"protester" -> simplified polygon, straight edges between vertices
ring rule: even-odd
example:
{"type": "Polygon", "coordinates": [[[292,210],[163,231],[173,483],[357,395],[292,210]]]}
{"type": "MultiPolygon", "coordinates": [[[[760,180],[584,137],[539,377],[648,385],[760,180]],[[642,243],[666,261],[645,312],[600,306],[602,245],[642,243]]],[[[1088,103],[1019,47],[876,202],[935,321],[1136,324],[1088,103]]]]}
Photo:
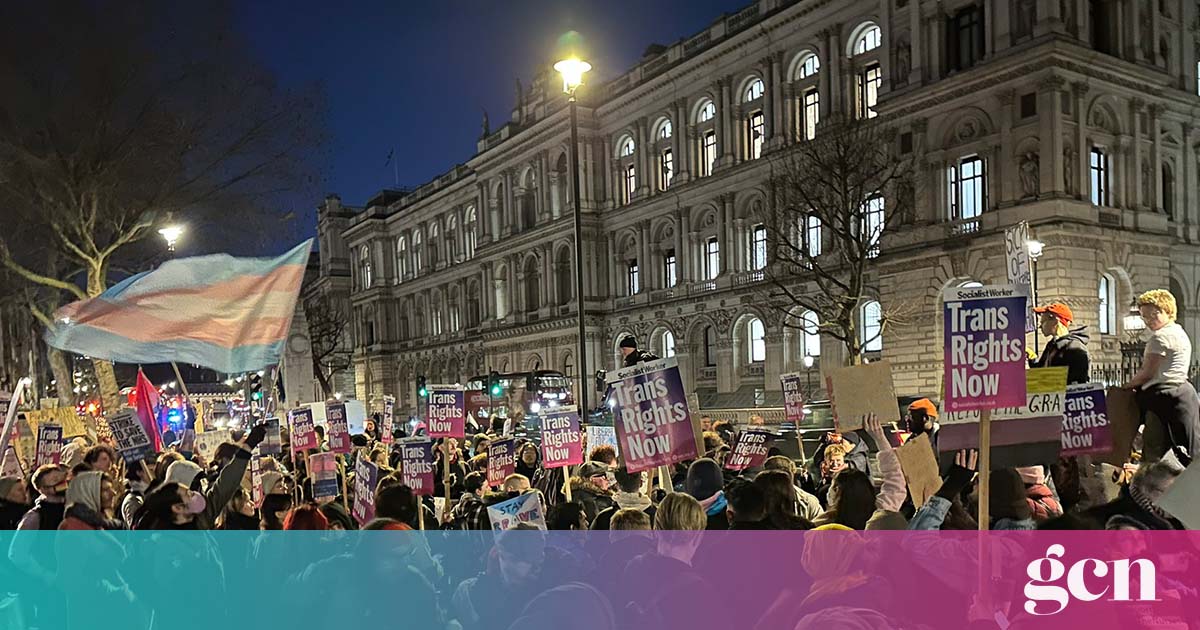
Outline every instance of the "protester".
{"type": "Polygon", "coordinates": [[[203,529],[199,526],[199,515],[205,511],[206,501],[203,494],[193,491],[179,483],[169,481],[162,484],[147,496],[144,503],[134,516],[133,530],[203,529]]]}
{"type": "Polygon", "coordinates": [[[402,485],[388,487],[377,492],[375,498],[375,512],[377,518],[389,518],[404,523],[415,530],[419,529],[420,521],[418,509],[423,510],[425,514],[425,528],[430,529],[436,529],[438,521],[432,510],[422,504],[409,487],[402,485]]]}
{"type": "MultiPolygon", "coordinates": [[[[195,518],[198,529],[213,529],[217,518],[240,487],[249,465],[252,450],[262,442],[266,435],[266,425],[259,424],[252,428],[241,445],[235,445],[227,463],[219,468],[219,474],[204,495],[206,505],[203,511],[195,518]]],[[[165,481],[178,483],[191,490],[202,491],[203,472],[197,464],[184,460],[172,462],[166,469],[165,481]]],[[[264,511],[264,521],[267,516],[264,511]]]]}
{"type": "Polygon", "coordinates": [[[1087,346],[1089,339],[1085,325],[1074,329],[1069,328],[1074,320],[1072,310],[1064,303],[1057,302],[1033,309],[1039,316],[1039,328],[1042,334],[1048,338],[1040,357],[1029,361],[1030,368],[1061,367],[1068,367],[1068,384],[1080,384],[1090,382],[1090,364],[1087,346]]]}
{"type": "Polygon", "coordinates": [[[1183,447],[1189,459],[1200,452],[1200,399],[1188,378],[1192,357],[1192,345],[1184,329],[1176,322],[1177,308],[1175,297],[1167,290],[1153,290],[1142,294],[1137,301],[1139,311],[1150,333],[1144,353],[1142,368],[1124,387],[1137,390],[1137,400],[1144,416],[1153,416],[1162,427],[1166,445],[1146,444],[1144,456],[1151,461],[1157,459],[1166,451],[1176,446],[1183,447]]]}
{"type": "Polygon", "coordinates": [[[818,517],[823,511],[819,499],[814,495],[806,491],[796,482],[795,477],[798,471],[794,462],[788,457],[781,455],[773,455],[764,460],[763,471],[777,470],[785,472],[792,478],[798,505],[798,515],[810,522],[818,517]]]}
{"type": "Polygon", "coordinates": [[[105,472],[89,471],[78,475],[70,481],[66,495],[64,519],[59,526],[59,530],[117,530],[124,529],[123,522],[113,518],[116,495],[111,478],[105,472]]]}
{"type": "Polygon", "coordinates": [[[523,476],[528,480],[535,478],[540,470],[540,453],[537,445],[531,442],[524,442],[518,449],[518,456],[516,460],[515,473],[523,476]]]}
{"type": "Polygon", "coordinates": [[[217,524],[217,529],[235,531],[252,531],[260,529],[260,518],[255,507],[250,493],[240,487],[229,502],[219,518],[217,524]]]}
{"type": "Polygon", "coordinates": [[[1036,528],[1033,519],[1033,510],[1026,496],[1024,483],[1019,473],[1015,469],[1008,468],[991,471],[989,490],[989,514],[991,521],[990,530],[1031,530],[1036,528]]]}
{"type": "Polygon", "coordinates": [[[626,467],[622,466],[615,470],[616,490],[613,495],[614,505],[600,512],[592,522],[591,530],[603,530],[610,529],[611,519],[617,511],[625,509],[635,509],[646,513],[648,518],[652,520],[656,509],[649,497],[642,493],[643,479],[643,473],[630,473],[626,467]]]}
{"type": "Polygon", "coordinates": [[[766,500],[763,490],[752,482],[740,479],[734,481],[726,487],[725,493],[728,502],[727,513],[730,530],[754,530],[769,529],[764,521],[766,517],[766,500]]]}
{"type": "Polygon", "coordinates": [[[321,531],[329,529],[329,521],[315,504],[305,504],[294,508],[289,511],[283,522],[283,530],[287,531],[306,530],[314,530],[321,531]]]}
{"type": "Polygon", "coordinates": [[[111,474],[118,457],[116,451],[110,446],[103,444],[98,444],[88,449],[84,454],[83,461],[91,470],[111,474]]]}
{"type": "Polygon", "coordinates": [[[702,458],[695,461],[689,466],[685,483],[685,490],[687,494],[699,501],[705,512],[707,520],[707,529],[714,530],[724,530],[729,528],[729,522],[725,514],[725,510],[727,502],[723,492],[724,480],[722,470],[716,461],[706,458],[702,458]]]}
{"type": "Polygon", "coordinates": [[[626,335],[620,340],[618,345],[623,356],[623,367],[629,367],[646,362],[654,361],[660,359],[655,355],[645,351],[639,350],[636,338],[631,335],[626,335]]]}
{"type": "Polygon", "coordinates": [[[937,407],[927,398],[919,398],[908,405],[906,419],[906,428],[910,435],[910,440],[918,437],[922,434],[927,434],[934,451],[937,452],[937,440],[940,427],[937,421],[938,417],[937,407]]]}
{"type": "Polygon", "coordinates": [[[465,630],[477,630],[509,627],[525,608],[526,604],[542,593],[572,580],[578,573],[579,569],[565,552],[547,544],[542,534],[528,531],[508,531],[498,537],[482,574],[468,578],[459,584],[452,597],[454,616],[465,630]]]}
{"type": "Polygon", "coordinates": [[[873,529],[906,529],[907,521],[898,513],[907,495],[907,488],[898,458],[887,439],[877,416],[871,415],[864,419],[864,429],[879,449],[877,457],[883,480],[880,491],[876,492],[871,479],[865,472],[852,468],[845,468],[836,474],[829,490],[827,511],[814,521],[814,525],[819,526],[836,523],[856,530],[873,529]]]}
{"type": "Polygon", "coordinates": [[[15,530],[22,517],[30,508],[28,491],[23,479],[16,477],[0,477],[0,529],[7,530],[15,530]]]}
{"type": "Polygon", "coordinates": [[[349,531],[358,529],[356,522],[340,503],[335,502],[331,502],[320,505],[320,510],[326,516],[329,530],[340,530],[349,531]]]}
{"type": "Polygon", "coordinates": [[[618,466],[617,452],[613,446],[607,444],[603,444],[593,448],[588,455],[588,461],[602,463],[611,468],[618,466]]]}
{"type": "Polygon", "coordinates": [[[1021,477],[1026,489],[1026,495],[1035,524],[1063,515],[1063,510],[1056,496],[1046,484],[1045,469],[1041,466],[1016,467],[1016,470],[1021,477]]]}
{"type": "Polygon", "coordinates": [[[467,475],[464,481],[463,493],[450,512],[450,517],[447,529],[472,530],[485,530],[490,528],[486,507],[483,501],[486,478],[485,473],[473,472],[467,475]]]}
{"type": "Polygon", "coordinates": [[[125,493],[119,500],[119,511],[121,519],[127,527],[131,527],[134,514],[143,503],[145,495],[153,479],[147,477],[148,467],[140,465],[127,466],[126,473],[126,488],[125,493]]]}
{"type": "Polygon", "coordinates": [[[284,519],[293,506],[293,496],[285,494],[264,495],[260,511],[260,529],[267,531],[278,531],[284,528],[284,519]]]}
{"type": "Polygon", "coordinates": [[[583,505],[576,502],[567,502],[551,506],[546,513],[547,530],[587,530],[589,522],[583,505]]]}
{"type": "Polygon", "coordinates": [[[762,471],[752,482],[762,493],[764,505],[764,517],[761,521],[762,529],[793,530],[805,530],[813,528],[813,523],[800,516],[797,509],[798,502],[791,476],[784,471],[778,470],[762,471]]]}
{"type": "Polygon", "coordinates": [[[64,516],[66,492],[68,488],[68,470],[65,466],[49,464],[37,469],[32,477],[32,485],[40,493],[34,503],[34,507],[25,514],[18,525],[17,530],[57,530],[64,516]]]}
{"type": "Polygon", "coordinates": [[[649,513],[640,509],[630,508],[622,508],[615,511],[610,519],[609,528],[613,531],[636,531],[643,530],[648,531],[652,529],[651,525],[652,519],[649,513]]]}
{"type": "Polygon", "coordinates": [[[589,523],[595,520],[599,513],[614,506],[613,493],[609,488],[608,473],[608,467],[604,464],[597,462],[589,461],[579,466],[576,476],[570,479],[572,501],[579,503],[584,509],[589,523]]]}

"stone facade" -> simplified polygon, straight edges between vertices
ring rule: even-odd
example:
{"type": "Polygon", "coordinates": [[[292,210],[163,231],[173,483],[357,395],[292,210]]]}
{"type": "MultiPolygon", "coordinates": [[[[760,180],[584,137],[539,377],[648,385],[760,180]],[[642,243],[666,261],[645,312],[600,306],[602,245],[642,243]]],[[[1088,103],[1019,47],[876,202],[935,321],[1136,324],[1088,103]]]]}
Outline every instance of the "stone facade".
{"type": "MultiPolygon", "coordinates": [[[[1169,286],[1182,302],[1181,320],[1195,337],[1200,266],[1197,152],[1196,4],[1185,0],[1159,2],[856,0],[760,0],[705,31],[646,57],[624,76],[581,88],[579,114],[588,373],[617,364],[616,339],[631,332],[660,355],[672,344],[688,386],[716,405],[750,401],[760,391],[776,392],[780,372],[804,371],[803,354],[819,354],[812,373],[844,361],[839,343],[822,338],[819,351],[762,305],[764,292],[753,249],[757,218],[771,199],[765,183],[770,155],[802,141],[835,113],[890,116],[899,127],[898,150],[920,165],[916,218],[885,234],[874,278],[880,304],[910,306],[909,322],[888,328],[877,351],[893,363],[900,394],[937,394],[940,386],[940,291],[959,282],[1005,282],[1003,230],[1024,220],[1046,247],[1038,265],[1040,301],[1066,301],[1092,330],[1094,361],[1117,360],[1123,316],[1137,291],[1169,286]]],[[[451,382],[493,370],[558,369],[573,375],[578,371],[567,108],[559,83],[547,68],[521,89],[509,123],[483,134],[471,159],[413,191],[383,191],[362,208],[348,208],[332,196],[319,208],[321,273],[309,291],[334,291],[353,308],[356,394],[378,409],[383,393],[398,395],[402,409],[415,405],[414,378],[451,382]]]]}

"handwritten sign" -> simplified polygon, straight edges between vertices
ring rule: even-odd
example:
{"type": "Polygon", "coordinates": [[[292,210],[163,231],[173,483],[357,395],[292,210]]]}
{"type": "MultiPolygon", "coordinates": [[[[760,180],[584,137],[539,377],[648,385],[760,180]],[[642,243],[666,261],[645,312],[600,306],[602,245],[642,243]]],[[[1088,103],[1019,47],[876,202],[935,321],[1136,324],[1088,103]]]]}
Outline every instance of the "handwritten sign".
{"type": "Polygon", "coordinates": [[[108,424],[121,455],[129,465],[137,465],[151,449],[152,444],[142,424],[132,410],[126,410],[108,416],[108,424]]]}
{"type": "Polygon", "coordinates": [[[1066,393],[1065,406],[1062,423],[1061,448],[1060,454],[1064,457],[1091,454],[1109,453],[1113,446],[1111,429],[1108,419],[1107,407],[1104,387],[1103,383],[1090,383],[1069,386],[1066,393]]]}
{"type": "Polygon", "coordinates": [[[365,458],[359,458],[355,468],[355,497],[352,509],[352,516],[358,521],[360,525],[364,525],[375,518],[375,490],[378,483],[379,467],[365,458]]]}
{"type": "Polygon", "coordinates": [[[319,448],[318,437],[316,433],[311,409],[304,408],[289,410],[290,436],[292,452],[296,453],[319,448]]]}
{"type": "Polygon", "coordinates": [[[542,414],[542,445],[543,469],[550,469],[579,464],[583,462],[582,434],[580,428],[580,419],[574,407],[566,407],[542,414]]]}
{"type": "Polygon", "coordinates": [[[944,294],[944,347],[946,410],[952,412],[1022,406],[1025,402],[1025,334],[1024,325],[1027,297],[1022,288],[1009,285],[970,288],[958,287],[947,289],[944,294]]]}
{"type": "Polygon", "coordinates": [[[215,454],[217,448],[223,443],[232,441],[232,435],[230,430],[227,429],[223,430],[211,430],[196,435],[195,442],[195,448],[197,453],[206,461],[210,461],[215,454]]]}
{"type": "Polygon", "coordinates": [[[764,429],[748,429],[740,434],[732,451],[727,459],[725,467],[730,470],[738,471],[762,466],[766,459],[771,444],[775,437],[773,433],[764,429]]]}
{"type": "Polygon", "coordinates": [[[35,468],[48,464],[56,464],[60,462],[63,437],[63,427],[55,424],[47,424],[38,425],[37,435],[35,468]]]}
{"type": "MultiPolygon", "coordinates": [[[[1027,295],[1032,296],[1031,284],[1031,259],[1028,248],[1029,236],[1029,225],[1023,221],[1018,224],[1005,230],[1006,272],[1008,284],[1018,287],[1027,295]]],[[[1037,319],[1032,309],[1034,305],[1029,303],[1025,310],[1025,332],[1033,332],[1037,325],[1037,319]]]]}
{"type": "Polygon", "coordinates": [[[251,477],[252,499],[254,506],[261,507],[264,499],[264,487],[262,475],[261,456],[256,447],[251,459],[251,477]]]}
{"type": "Polygon", "coordinates": [[[329,452],[337,454],[348,454],[353,451],[345,404],[338,402],[328,402],[326,406],[326,415],[327,439],[329,447],[329,452]]]}
{"type": "Polygon", "coordinates": [[[784,401],[785,416],[787,421],[792,423],[796,426],[800,426],[804,422],[803,393],[801,387],[802,375],[797,373],[785,374],[780,377],[784,401]]]}
{"type": "Polygon", "coordinates": [[[590,425],[586,427],[587,442],[589,449],[593,450],[597,447],[605,445],[612,447],[619,457],[619,448],[618,441],[616,436],[615,427],[607,426],[590,425]]]}
{"type": "Polygon", "coordinates": [[[629,472],[637,472],[655,467],[698,458],[699,454],[693,421],[689,413],[686,396],[675,357],[635,365],[615,372],[609,381],[615,426],[621,453],[629,472]]]}
{"type": "Polygon", "coordinates": [[[427,410],[427,418],[428,436],[435,438],[445,438],[450,437],[463,439],[465,435],[466,414],[465,405],[465,390],[461,387],[450,385],[434,385],[429,387],[429,392],[427,410]]]}
{"type": "Polygon", "coordinates": [[[522,524],[533,525],[542,530],[547,530],[544,512],[538,492],[530,492],[487,508],[488,516],[494,532],[511,530],[522,524]]]}
{"type": "Polygon", "coordinates": [[[433,443],[430,439],[416,438],[411,438],[400,441],[402,477],[402,483],[413,491],[414,495],[421,496],[427,496],[436,494],[436,485],[434,477],[434,470],[433,443]]]}
{"type": "Polygon", "coordinates": [[[315,500],[330,499],[336,498],[338,494],[338,481],[337,477],[338,467],[335,453],[319,453],[309,456],[309,467],[313,482],[313,496],[315,500]]]}
{"type": "Polygon", "coordinates": [[[488,486],[500,486],[507,477],[515,472],[516,457],[515,448],[515,438],[506,438],[508,439],[495,440],[489,443],[487,453],[487,462],[486,477],[488,486]]]}
{"type": "Polygon", "coordinates": [[[379,441],[384,444],[391,444],[394,440],[394,432],[395,406],[396,400],[394,396],[384,395],[384,409],[382,419],[382,426],[378,427],[379,435],[379,441]]]}

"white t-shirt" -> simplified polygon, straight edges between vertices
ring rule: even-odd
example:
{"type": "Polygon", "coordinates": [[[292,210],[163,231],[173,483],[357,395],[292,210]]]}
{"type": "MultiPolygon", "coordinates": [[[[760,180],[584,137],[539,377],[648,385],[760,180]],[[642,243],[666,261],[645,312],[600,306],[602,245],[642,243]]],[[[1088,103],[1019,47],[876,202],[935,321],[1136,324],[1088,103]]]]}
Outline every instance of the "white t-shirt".
{"type": "Polygon", "coordinates": [[[1183,327],[1173,322],[1158,330],[1151,332],[1145,349],[1144,360],[1152,356],[1162,357],[1157,371],[1145,386],[1164,385],[1179,385],[1187,382],[1192,352],[1191,343],[1183,327]]]}

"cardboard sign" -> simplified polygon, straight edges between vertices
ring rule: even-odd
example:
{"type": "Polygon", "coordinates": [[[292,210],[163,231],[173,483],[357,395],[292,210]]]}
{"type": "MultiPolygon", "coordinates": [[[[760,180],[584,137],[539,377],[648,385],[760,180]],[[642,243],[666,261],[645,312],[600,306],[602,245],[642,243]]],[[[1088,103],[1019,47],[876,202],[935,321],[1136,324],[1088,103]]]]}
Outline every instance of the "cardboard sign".
{"type": "MultiPolygon", "coordinates": [[[[1031,284],[1031,260],[1028,249],[1029,235],[1029,228],[1027,222],[1022,221],[1017,225],[1005,230],[1006,270],[1007,282],[1022,289],[1026,295],[1032,296],[1031,284]]],[[[1033,304],[1029,304],[1025,310],[1025,332],[1033,332],[1037,325],[1037,318],[1033,311],[1033,304]]]]}
{"type": "Polygon", "coordinates": [[[603,426],[591,425],[586,428],[587,443],[589,450],[594,450],[597,446],[607,445],[613,447],[619,457],[620,451],[614,426],[603,426]]]}
{"type": "Polygon", "coordinates": [[[366,458],[360,457],[355,468],[355,497],[352,509],[352,515],[360,525],[364,525],[375,518],[375,490],[378,483],[378,467],[366,458]]]}
{"type": "Polygon", "coordinates": [[[301,408],[289,411],[290,435],[291,447],[294,454],[309,450],[319,449],[319,443],[315,428],[311,408],[301,408]]]}
{"type": "Polygon", "coordinates": [[[63,439],[63,426],[46,423],[39,426],[37,432],[35,468],[48,464],[56,464],[60,462],[63,439]]]}
{"type": "Polygon", "coordinates": [[[446,516],[445,512],[446,510],[446,498],[444,497],[435,496],[433,499],[435,515],[439,522],[445,522],[446,516]]]}
{"type": "Polygon", "coordinates": [[[257,448],[262,455],[273,455],[282,453],[281,424],[279,417],[269,417],[264,422],[266,429],[266,434],[263,441],[257,448]]]}
{"type": "Polygon", "coordinates": [[[232,434],[230,430],[225,429],[223,430],[211,430],[196,435],[195,442],[195,451],[206,461],[211,461],[218,447],[223,443],[228,442],[232,442],[232,434]]]}
{"type": "Polygon", "coordinates": [[[15,446],[17,454],[25,468],[33,470],[33,466],[36,456],[36,432],[24,418],[18,418],[14,427],[11,442],[15,446]]]}
{"type": "Polygon", "coordinates": [[[346,413],[346,407],[344,403],[336,402],[328,402],[326,406],[326,437],[329,447],[329,452],[337,454],[349,454],[352,450],[352,445],[346,413]]]}
{"type": "Polygon", "coordinates": [[[1106,410],[1109,423],[1112,448],[1106,455],[1096,457],[1098,461],[1120,467],[1129,460],[1133,443],[1141,423],[1141,412],[1133,391],[1112,386],[1106,392],[1106,410]]]}
{"type": "Polygon", "coordinates": [[[26,418],[35,432],[38,426],[44,423],[61,425],[63,431],[63,439],[69,439],[75,437],[87,435],[87,429],[84,422],[72,407],[59,407],[38,411],[26,412],[26,418]]]}
{"type": "Polygon", "coordinates": [[[139,419],[132,410],[125,410],[111,415],[107,418],[108,424],[119,452],[128,465],[137,465],[151,449],[152,443],[139,419]]]}
{"type": "Polygon", "coordinates": [[[802,382],[802,375],[797,373],[781,375],[780,379],[783,392],[785,415],[787,421],[799,427],[803,422],[804,418],[802,382]]]}
{"type": "Polygon", "coordinates": [[[251,474],[252,500],[255,507],[261,507],[264,499],[264,488],[262,476],[261,461],[260,453],[256,447],[251,460],[251,474]]]}
{"type": "Polygon", "coordinates": [[[907,440],[896,452],[907,486],[915,507],[920,508],[939,490],[942,484],[937,460],[928,433],[923,433],[913,439],[907,440]]]}
{"type": "Polygon", "coordinates": [[[14,477],[24,479],[25,475],[16,452],[11,444],[5,450],[3,457],[0,460],[0,477],[14,477]]]}
{"type": "Polygon", "coordinates": [[[1064,457],[1091,454],[1111,453],[1113,445],[1108,416],[1104,387],[1102,383],[1089,383],[1069,386],[1066,393],[1065,410],[1063,416],[1060,454],[1064,457]]]}
{"type": "Polygon", "coordinates": [[[365,433],[366,420],[368,416],[364,402],[356,400],[348,400],[341,402],[344,406],[347,429],[350,435],[360,435],[365,433]]]}
{"type": "Polygon", "coordinates": [[[535,525],[540,530],[547,530],[544,512],[539,494],[535,492],[530,492],[487,508],[488,516],[494,532],[512,530],[519,524],[535,525]]]}
{"type": "Polygon", "coordinates": [[[394,396],[386,395],[383,397],[384,403],[384,409],[382,419],[382,426],[377,427],[379,434],[379,441],[384,444],[391,444],[394,440],[394,428],[395,406],[396,400],[394,396]]]}
{"type": "Polygon", "coordinates": [[[319,453],[309,456],[309,462],[310,474],[313,481],[313,496],[315,500],[330,499],[336,498],[339,492],[337,475],[338,467],[335,453],[319,453]]]}
{"type": "Polygon", "coordinates": [[[770,431],[763,429],[748,429],[739,435],[734,447],[727,460],[725,466],[728,470],[737,471],[753,468],[761,467],[765,461],[772,442],[776,436],[770,431]]]}
{"type": "Polygon", "coordinates": [[[514,438],[490,441],[487,452],[486,482],[488,486],[500,486],[507,477],[515,472],[516,456],[514,438]]]}
{"type": "Polygon", "coordinates": [[[693,420],[688,410],[687,401],[675,357],[635,365],[615,372],[609,382],[611,390],[610,403],[613,407],[614,421],[622,458],[631,473],[698,458],[699,453],[693,420]]]}
{"type": "Polygon", "coordinates": [[[944,359],[945,409],[954,412],[1022,406],[1025,402],[1025,314],[1028,299],[1024,289],[1009,284],[971,288],[958,287],[947,289],[944,294],[944,359]]]}
{"type": "Polygon", "coordinates": [[[582,436],[579,416],[574,407],[564,407],[542,415],[542,468],[549,469],[581,464],[583,460],[582,436]]]}
{"type": "Polygon", "coordinates": [[[882,423],[898,419],[899,410],[893,384],[891,367],[889,361],[879,361],[874,363],[834,368],[829,371],[827,376],[836,426],[839,432],[844,433],[862,429],[865,415],[875,414],[882,423]]]}
{"type": "Polygon", "coordinates": [[[466,412],[465,397],[465,391],[462,387],[450,385],[434,385],[429,387],[429,394],[426,414],[427,434],[434,438],[443,438],[450,437],[461,439],[465,437],[466,412]]]}
{"type": "Polygon", "coordinates": [[[414,495],[421,496],[428,496],[436,494],[436,483],[434,477],[435,470],[433,450],[433,443],[430,439],[418,438],[410,438],[399,441],[401,454],[400,462],[402,473],[402,483],[413,491],[414,495]]]}

